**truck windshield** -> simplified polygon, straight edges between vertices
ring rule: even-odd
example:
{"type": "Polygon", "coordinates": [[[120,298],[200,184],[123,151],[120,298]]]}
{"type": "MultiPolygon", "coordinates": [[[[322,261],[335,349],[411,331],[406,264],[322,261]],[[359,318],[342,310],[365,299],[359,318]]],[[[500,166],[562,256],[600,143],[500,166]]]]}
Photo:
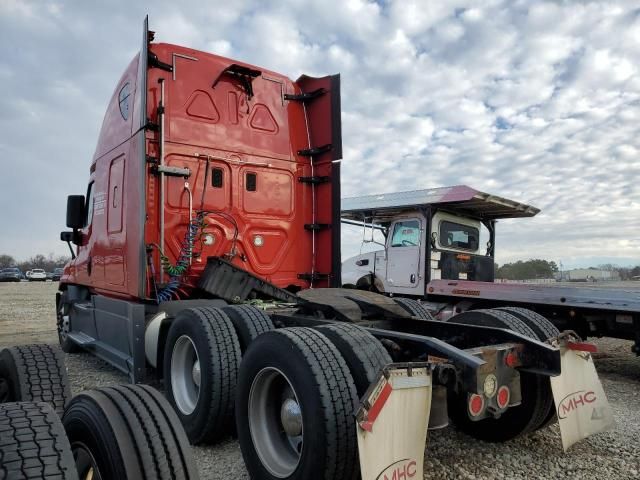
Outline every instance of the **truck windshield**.
{"type": "Polygon", "coordinates": [[[393,231],[391,246],[394,247],[402,247],[417,246],[419,243],[420,225],[418,220],[406,220],[395,223],[393,231]]]}
{"type": "Polygon", "coordinates": [[[457,248],[474,251],[478,249],[479,241],[479,232],[477,228],[448,221],[442,221],[440,224],[440,244],[443,246],[457,248]]]}

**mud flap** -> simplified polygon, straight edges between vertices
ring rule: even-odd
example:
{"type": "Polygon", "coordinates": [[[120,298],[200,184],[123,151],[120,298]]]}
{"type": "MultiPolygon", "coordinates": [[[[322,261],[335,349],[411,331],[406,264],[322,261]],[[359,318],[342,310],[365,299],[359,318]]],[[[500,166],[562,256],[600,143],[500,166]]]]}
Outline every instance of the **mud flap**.
{"type": "Polygon", "coordinates": [[[574,444],[591,435],[611,429],[614,424],[612,412],[601,383],[599,379],[591,356],[588,351],[580,351],[585,348],[585,344],[561,343],[561,374],[550,379],[560,427],[563,447],[565,452],[574,444]]]}
{"type": "Polygon", "coordinates": [[[430,367],[426,364],[403,366],[393,364],[386,368],[378,381],[369,388],[356,415],[358,444],[362,476],[362,480],[422,479],[424,456],[431,404],[432,385],[430,367]]]}

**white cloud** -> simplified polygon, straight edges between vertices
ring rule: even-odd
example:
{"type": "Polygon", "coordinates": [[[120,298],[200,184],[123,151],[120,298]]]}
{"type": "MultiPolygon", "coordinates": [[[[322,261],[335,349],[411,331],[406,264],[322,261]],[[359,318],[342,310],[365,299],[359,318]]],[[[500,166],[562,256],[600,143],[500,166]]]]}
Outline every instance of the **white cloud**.
{"type": "Polygon", "coordinates": [[[32,17],[34,14],[34,5],[24,2],[20,0],[0,0],[0,15],[5,16],[11,16],[32,17]]]}
{"type": "MultiPolygon", "coordinates": [[[[476,188],[540,206],[544,212],[536,219],[500,222],[498,245],[500,262],[531,256],[554,259],[601,258],[640,259],[640,161],[640,80],[637,67],[640,63],[640,17],[631,2],[523,2],[454,0],[433,2],[391,0],[386,2],[363,1],[291,0],[274,3],[252,1],[176,2],[156,1],[150,19],[158,41],[177,43],[246,61],[296,78],[302,73],[317,75],[342,73],[343,143],[343,194],[349,195],[467,183],[476,188]]],[[[39,222],[40,236],[54,241],[63,223],[64,194],[82,191],[104,108],[122,71],[138,48],[144,7],[120,0],[104,5],[68,0],[41,6],[38,2],[0,0],[0,47],[0,74],[4,94],[0,99],[0,145],[3,165],[12,165],[0,179],[0,203],[7,204],[18,189],[24,202],[1,214],[3,223],[15,226],[15,232],[29,231],[43,201],[54,210],[39,222]]],[[[0,250],[23,257],[46,245],[10,232],[0,237],[0,250]]],[[[344,254],[358,253],[361,233],[345,231],[344,254]]]]}

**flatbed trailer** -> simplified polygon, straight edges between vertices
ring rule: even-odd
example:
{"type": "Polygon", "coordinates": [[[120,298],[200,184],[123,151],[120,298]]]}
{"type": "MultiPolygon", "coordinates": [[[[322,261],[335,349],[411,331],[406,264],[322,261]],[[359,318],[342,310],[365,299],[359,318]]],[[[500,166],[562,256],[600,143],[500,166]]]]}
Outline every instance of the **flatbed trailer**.
{"type": "Polygon", "coordinates": [[[346,198],[342,203],[342,222],[360,226],[365,230],[364,240],[373,241],[373,231],[382,232],[385,241],[380,243],[384,249],[351,257],[343,262],[342,282],[346,286],[375,291],[389,295],[419,299],[439,319],[445,319],[463,311],[486,308],[519,307],[532,310],[548,318],[561,330],[573,330],[583,337],[610,336],[634,341],[633,351],[640,355],[640,291],[621,289],[544,284],[496,282],[494,269],[497,222],[501,219],[531,217],[540,212],[536,207],[459,185],[458,186],[346,198]],[[487,239],[486,251],[479,245],[482,232],[487,239]]]}
{"type": "Polygon", "coordinates": [[[517,283],[495,283],[464,281],[433,280],[427,285],[428,299],[438,302],[453,298],[464,299],[481,308],[508,305],[518,306],[535,310],[551,320],[559,329],[577,331],[582,337],[597,336],[604,336],[625,339],[634,341],[633,351],[640,355],[640,291],[629,290],[622,288],[599,288],[591,286],[579,287],[559,285],[548,285],[517,283]]]}
{"type": "MultiPolygon", "coordinates": [[[[142,47],[117,85],[110,101],[91,166],[87,194],[68,197],[67,228],[60,239],[69,243],[73,258],[65,267],[56,301],[58,335],[64,351],[88,350],[128,375],[132,383],[161,382],[192,444],[217,442],[235,428],[247,469],[254,479],[357,479],[363,459],[404,453],[402,449],[358,454],[359,438],[376,436],[375,416],[383,408],[380,398],[419,384],[429,389],[430,403],[415,406],[434,428],[446,426],[450,416],[459,428],[480,440],[503,441],[547,427],[556,417],[549,377],[558,377],[564,383],[560,332],[545,319],[530,312],[515,314],[498,310],[463,312],[445,321],[437,321],[419,311],[419,302],[340,287],[340,76],[292,80],[259,67],[183,47],[154,42],[145,19],[142,47]],[[393,371],[382,394],[376,390],[393,371]],[[421,382],[411,376],[419,370],[421,382]]],[[[388,463],[396,475],[421,472],[427,424],[423,432],[407,442],[402,429],[396,434],[408,444],[418,445],[418,455],[399,473],[388,463]]]]}

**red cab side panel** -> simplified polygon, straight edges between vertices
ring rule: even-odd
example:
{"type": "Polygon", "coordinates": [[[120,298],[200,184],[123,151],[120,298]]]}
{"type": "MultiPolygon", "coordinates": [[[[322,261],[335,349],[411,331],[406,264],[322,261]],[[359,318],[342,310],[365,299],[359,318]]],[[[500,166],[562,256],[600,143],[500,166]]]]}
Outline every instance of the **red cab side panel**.
{"type": "Polygon", "coordinates": [[[87,192],[87,215],[85,227],[81,230],[82,240],[77,250],[77,258],[71,262],[66,282],[89,286],[96,292],[131,298],[140,298],[139,277],[146,273],[139,268],[140,248],[144,226],[140,221],[140,212],[143,207],[139,193],[142,182],[142,131],[136,133],[137,125],[133,110],[135,96],[139,89],[137,74],[138,68],[138,55],[132,61],[117,84],[106,111],[93,160],[91,164],[89,184],[87,192]]]}

